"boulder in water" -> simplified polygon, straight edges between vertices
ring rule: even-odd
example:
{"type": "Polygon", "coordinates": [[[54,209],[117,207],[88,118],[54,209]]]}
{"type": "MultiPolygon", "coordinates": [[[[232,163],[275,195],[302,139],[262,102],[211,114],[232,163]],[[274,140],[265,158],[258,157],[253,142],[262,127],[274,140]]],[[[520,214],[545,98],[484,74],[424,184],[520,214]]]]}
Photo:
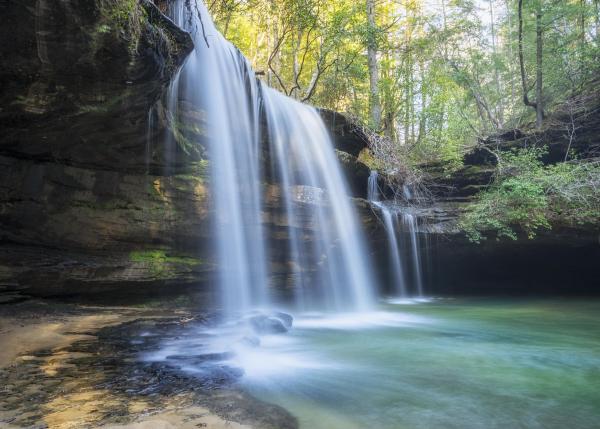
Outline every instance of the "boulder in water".
{"type": "Polygon", "coordinates": [[[270,316],[280,320],[281,320],[284,325],[288,330],[291,329],[293,322],[293,317],[290,315],[286,313],[280,312],[275,312],[270,316]]]}
{"type": "Polygon", "coordinates": [[[230,359],[235,355],[231,352],[216,352],[214,353],[208,353],[196,355],[170,355],[166,357],[167,360],[184,361],[187,363],[198,364],[209,362],[214,362],[225,361],[230,359]]]}
{"type": "Polygon", "coordinates": [[[291,328],[293,320],[292,316],[282,313],[277,312],[269,315],[260,314],[252,317],[248,321],[256,333],[260,335],[265,334],[274,334],[285,333],[291,328]]]}

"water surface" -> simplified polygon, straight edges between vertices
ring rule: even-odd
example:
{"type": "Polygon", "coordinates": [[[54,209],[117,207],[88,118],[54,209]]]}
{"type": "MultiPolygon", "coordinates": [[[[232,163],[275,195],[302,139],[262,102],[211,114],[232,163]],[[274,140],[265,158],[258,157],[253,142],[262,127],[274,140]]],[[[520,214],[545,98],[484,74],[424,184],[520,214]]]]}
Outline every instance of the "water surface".
{"type": "Polygon", "coordinates": [[[257,397],[284,407],[298,418],[302,428],[546,428],[600,428],[600,301],[535,300],[439,300],[409,304],[388,304],[378,312],[361,316],[345,315],[328,318],[316,315],[299,317],[293,330],[288,335],[263,337],[260,347],[238,355],[235,363],[245,368],[244,387],[257,397]]]}

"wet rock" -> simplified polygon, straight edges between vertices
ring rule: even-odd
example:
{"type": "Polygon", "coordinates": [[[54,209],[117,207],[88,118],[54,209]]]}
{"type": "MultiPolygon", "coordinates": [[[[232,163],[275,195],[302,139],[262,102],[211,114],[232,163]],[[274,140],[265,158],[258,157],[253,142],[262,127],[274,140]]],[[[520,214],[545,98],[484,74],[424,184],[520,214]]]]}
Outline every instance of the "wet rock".
{"type": "Polygon", "coordinates": [[[286,328],[291,329],[293,322],[293,316],[290,315],[286,313],[280,312],[274,312],[273,314],[272,312],[272,317],[276,318],[282,321],[282,322],[286,328]]]}
{"type": "Polygon", "coordinates": [[[218,353],[210,353],[195,355],[173,355],[167,356],[167,360],[185,361],[189,363],[201,363],[208,362],[223,361],[231,359],[235,355],[231,352],[222,352],[218,353]]]}
{"type": "Polygon", "coordinates": [[[351,195],[355,197],[366,198],[367,196],[367,183],[370,172],[370,168],[362,162],[358,160],[358,158],[344,151],[336,150],[335,152],[348,184],[351,195]]]}
{"type": "MultiPolygon", "coordinates": [[[[282,409],[261,402],[236,389],[234,383],[244,374],[242,369],[232,367],[223,362],[208,360],[198,366],[199,372],[183,372],[177,362],[144,362],[139,360],[140,353],[157,350],[165,339],[187,335],[186,327],[178,323],[179,317],[173,317],[170,321],[160,318],[151,322],[153,335],[147,337],[148,341],[143,348],[130,346],[130,339],[149,329],[149,320],[137,320],[100,329],[95,338],[81,340],[59,350],[55,348],[37,351],[24,359],[18,359],[8,368],[0,368],[0,385],[4,388],[0,399],[0,426],[36,428],[49,427],[110,427],[132,423],[148,415],[169,411],[181,414],[182,407],[199,406],[228,420],[266,429],[298,428],[295,419],[282,409]]],[[[191,356],[202,359],[224,357],[219,354],[191,356]]],[[[181,364],[189,357],[182,356],[181,364]]]]}
{"type": "Polygon", "coordinates": [[[24,301],[28,299],[28,297],[24,295],[22,295],[18,293],[4,293],[0,292],[0,305],[5,304],[12,304],[24,301]]]}
{"type": "Polygon", "coordinates": [[[289,329],[286,324],[282,319],[275,317],[271,317],[264,315],[258,315],[250,318],[249,322],[251,326],[257,334],[261,335],[270,334],[275,334],[286,333],[289,329]]]}
{"type": "Polygon", "coordinates": [[[339,150],[347,153],[357,158],[361,151],[368,147],[369,138],[359,127],[343,114],[333,111],[325,109],[320,109],[319,114],[331,132],[335,148],[339,150]]]}

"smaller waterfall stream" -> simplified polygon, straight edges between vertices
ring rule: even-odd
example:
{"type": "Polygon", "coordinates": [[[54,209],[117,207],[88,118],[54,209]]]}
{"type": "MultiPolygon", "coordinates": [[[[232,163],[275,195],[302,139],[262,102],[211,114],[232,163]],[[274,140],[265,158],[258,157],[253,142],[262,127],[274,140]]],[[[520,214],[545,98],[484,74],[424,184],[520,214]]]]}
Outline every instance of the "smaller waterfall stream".
{"type": "MultiPolygon", "coordinates": [[[[378,182],[378,172],[372,170],[368,179],[367,190],[368,198],[373,207],[381,212],[384,228],[386,232],[389,249],[389,255],[394,292],[400,299],[413,295],[423,297],[423,280],[419,240],[417,232],[418,224],[416,216],[408,212],[406,207],[399,206],[392,202],[381,200],[378,182]],[[403,249],[410,258],[409,264],[402,258],[401,253],[403,249]],[[411,288],[407,279],[409,268],[412,275],[411,288]],[[401,235],[408,236],[407,240],[397,239],[401,235]]],[[[406,187],[402,190],[407,201],[411,198],[410,188],[406,187]]]]}
{"type": "Polygon", "coordinates": [[[397,296],[404,297],[408,295],[405,276],[399,251],[399,246],[396,233],[396,226],[398,223],[398,213],[391,210],[386,206],[378,202],[374,202],[381,210],[385,229],[387,234],[390,256],[392,267],[393,280],[397,296]]]}
{"type": "Polygon", "coordinates": [[[409,231],[413,269],[413,279],[418,297],[422,297],[423,295],[422,269],[417,231],[417,223],[416,218],[413,214],[407,213],[403,213],[402,217],[402,221],[404,225],[404,229],[409,231]]]}

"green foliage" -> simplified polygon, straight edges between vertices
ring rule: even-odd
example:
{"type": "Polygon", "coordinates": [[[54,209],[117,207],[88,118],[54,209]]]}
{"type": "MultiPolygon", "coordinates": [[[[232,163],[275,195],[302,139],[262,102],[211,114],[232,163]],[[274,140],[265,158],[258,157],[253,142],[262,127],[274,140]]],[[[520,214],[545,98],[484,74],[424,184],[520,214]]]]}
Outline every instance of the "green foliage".
{"type": "MultiPolygon", "coordinates": [[[[370,96],[367,46],[377,46],[379,95],[382,111],[382,128],[374,131],[386,135],[414,161],[459,161],[477,138],[504,129],[518,126],[533,119],[534,111],[523,104],[517,52],[517,0],[437,0],[433,2],[422,0],[384,0],[375,2],[375,27],[367,25],[366,1],[338,0],[218,0],[209,4],[217,23],[226,36],[236,44],[268,83],[294,97],[327,108],[349,113],[363,124],[370,123],[370,96]]],[[[526,77],[533,98],[536,57],[536,41],[535,14],[538,4],[542,5],[544,103],[548,110],[578,91],[600,71],[598,3],[591,0],[524,1],[524,57],[526,77]]],[[[398,165],[389,165],[387,170],[397,169],[398,165]]]]}
{"type": "Polygon", "coordinates": [[[134,34],[139,34],[141,25],[141,21],[144,14],[143,10],[139,5],[137,0],[104,0],[101,5],[103,21],[98,25],[97,30],[98,34],[106,34],[112,32],[124,31],[127,30],[134,34]]]}
{"type": "Polygon", "coordinates": [[[497,240],[504,237],[517,240],[517,231],[522,231],[530,238],[534,238],[539,229],[551,229],[552,224],[572,224],[596,223],[600,221],[600,194],[598,190],[600,183],[600,162],[573,162],[544,166],[540,160],[544,150],[534,148],[503,154],[500,160],[497,177],[489,188],[479,193],[462,218],[460,225],[471,241],[478,242],[484,239],[486,234],[495,232],[497,240]]]}
{"type": "Polygon", "coordinates": [[[546,168],[548,174],[543,177],[543,184],[550,198],[551,214],[551,219],[562,220],[571,224],[600,224],[600,163],[596,162],[573,162],[557,164],[546,168]]]}
{"type": "Polygon", "coordinates": [[[125,27],[129,21],[136,13],[138,2],[135,0],[118,0],[110,2],[109,16],[112,22],[121,27],[125,27]]]}

